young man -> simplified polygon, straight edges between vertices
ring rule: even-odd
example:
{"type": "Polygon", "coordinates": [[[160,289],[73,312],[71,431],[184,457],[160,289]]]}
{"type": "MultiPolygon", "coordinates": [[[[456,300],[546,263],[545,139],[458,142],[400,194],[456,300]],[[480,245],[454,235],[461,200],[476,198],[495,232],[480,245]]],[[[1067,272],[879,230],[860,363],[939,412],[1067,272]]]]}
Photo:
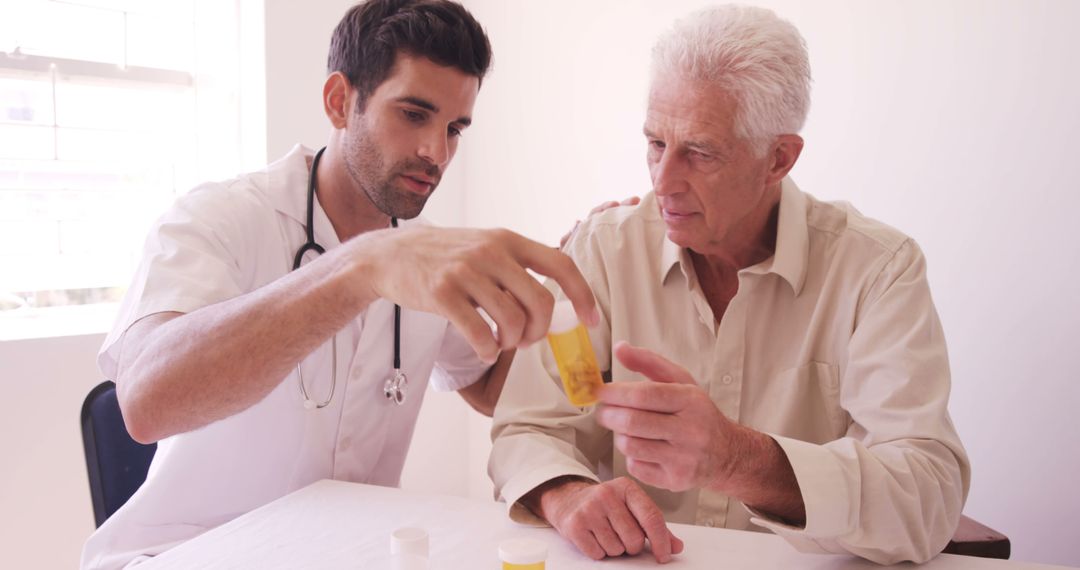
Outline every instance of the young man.
{"type": "Polygon", "coordinates": [[[945,342],[926,279],[924,256],[911,238],[844,205],[822,202],[799,190],[788,175],[804,148],[800,131],[809,107],[809,65],[804,42],[795,28],[765,9],[724,5],[691,15],[663,37],[654,49],[653,74],[644,129],[653,190],[636,208],[613,208],[584,222],[566,247],[593,287],[604,323],[590,332],[601,364],[614,380],[600,391],[600,407],[584,411],[570,406],[561,392],[550,352],[540,346],[519,351],[495,415],[489,472],[515,519],[546,521],[594,559],[642,551],[647,538],[659,562],[680,548],[665,521],[773,531],[802,551],[854,554],[880,563],[929,560],[945,546],[957,525],[970,480],[969,463],[947,411],[950,379],[945,342]]]}
{"type": "Polygon", "coordinates": [[[553,297],[526,272],[527,268],[551,276],[570,292],[583,319],[597,320],[592,295],[573,263],[562,253],[509,232],[436,229],[413,222],[438,184],[471,120],[474,101],[490,60],[490,45],[478,23],[458,4],[444,0],[370,0],[349,10],[333,34],[322,103],[333,128],[326,148],[318,153],[299,147],[261,172],[199,187],[179,200],[151,231],[141,265],[98,359],[103,372],[114,379],[128,429],[138,441],[160,441],[148,478],[139,491],[86,542],[83,568],[116,568],[156,554],[321,478],[396,486],[429,376],[438,389],[458,390],[472,406],[489,414],[499,393],[505,366],[490,367],[500,352],[541,339],[549,321],[553,297]],[[495,336],[478,308],[498,324],[495,336]]]}

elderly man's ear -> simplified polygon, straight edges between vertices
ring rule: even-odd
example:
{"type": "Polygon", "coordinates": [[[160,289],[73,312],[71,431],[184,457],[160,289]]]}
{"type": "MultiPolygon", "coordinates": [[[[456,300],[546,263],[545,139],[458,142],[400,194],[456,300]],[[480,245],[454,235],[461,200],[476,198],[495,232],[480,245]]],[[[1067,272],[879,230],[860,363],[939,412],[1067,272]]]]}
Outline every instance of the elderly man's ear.
{"type": "Polygon", "coordinates": [[[771,149],[771,156],[772,162],[767,182],[769,184],[773,184],[782,180],[794,166],[798,159],[804,146],[804,141],[802,137],[796,134],[787,134],[778,136],[771,149]]]}

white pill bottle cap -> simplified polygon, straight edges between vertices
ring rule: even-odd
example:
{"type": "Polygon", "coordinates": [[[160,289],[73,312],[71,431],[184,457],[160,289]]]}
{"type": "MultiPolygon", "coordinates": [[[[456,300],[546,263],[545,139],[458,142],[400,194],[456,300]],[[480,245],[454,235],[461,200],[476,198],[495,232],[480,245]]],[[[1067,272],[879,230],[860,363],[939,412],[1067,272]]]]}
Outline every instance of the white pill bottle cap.
{"type": "Polygon", "coordinates": [[[562,300],[555,303],[549,328],[549,334],[559,334],[567,332],[573,329],[579,325],[579,320],[571,302],[568,300],[562,300]]]}
{"type": "Polygon", "coordinates": [[[407,553],[408,554],[427,558],[429,546],[428,534],[424,529],[409,527],[395,529],[391,535],[391,554],[407,553]]]}
{"type": "Polygon", "coordinates": [[[503,540],[499,545],[499,557],[502,562],[510,564],[525,565],[541,563],[546,561],[548,551],[546,543],[539,540],[526,538],[503,540]]]}

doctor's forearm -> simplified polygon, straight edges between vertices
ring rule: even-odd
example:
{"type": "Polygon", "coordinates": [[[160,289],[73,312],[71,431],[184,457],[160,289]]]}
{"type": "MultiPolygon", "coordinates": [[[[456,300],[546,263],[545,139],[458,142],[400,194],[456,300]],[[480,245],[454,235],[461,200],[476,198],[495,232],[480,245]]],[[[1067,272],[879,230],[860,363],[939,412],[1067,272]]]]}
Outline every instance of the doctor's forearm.
{"type": "Polygon", "coordinates": [[[240,412],[261,400],[272,391],[297,363],[343,327],[374,300],[365,280],[370,268],[363,259],[329,253],[301,269],[252,292],[184,315],[154,322],[154,315],[132,326],[125,336],[117,378],[118,394],[128,428],[135,440],[149,442],[198,428],[240,412]]]}
{"type": "Polygon", "coordinates": [[[511,349],[502,352],[494,365],[489,368],[480,379],[470,385],[458,390],[459,395],[474,409],[485,416],[492,417],[506,379],[507,374],[512,363],[516,349],[511,349]]]}

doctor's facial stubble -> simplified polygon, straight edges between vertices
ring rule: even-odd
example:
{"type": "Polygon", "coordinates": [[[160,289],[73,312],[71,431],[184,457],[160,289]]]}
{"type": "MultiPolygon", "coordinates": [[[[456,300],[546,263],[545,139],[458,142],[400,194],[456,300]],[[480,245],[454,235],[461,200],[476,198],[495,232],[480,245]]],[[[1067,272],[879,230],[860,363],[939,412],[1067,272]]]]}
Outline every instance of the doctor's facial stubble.
{"type": "Polygon", "coordinates": [[[385,215],[402,219],[412,219],[420,214],[427,201],[440,182],[442,173],[439,167],[417,158],[406,158],[387,168],[386,159],[375,136],[367,128],[357,128],[354,136],[348,137],[346,141],[345,165],[350,175],[371,202],[385,215]],[[401,187],[401,177],[408,173],[422,173],[433,180],[430,189],[425,193],[417,193],[401,187]]]}

